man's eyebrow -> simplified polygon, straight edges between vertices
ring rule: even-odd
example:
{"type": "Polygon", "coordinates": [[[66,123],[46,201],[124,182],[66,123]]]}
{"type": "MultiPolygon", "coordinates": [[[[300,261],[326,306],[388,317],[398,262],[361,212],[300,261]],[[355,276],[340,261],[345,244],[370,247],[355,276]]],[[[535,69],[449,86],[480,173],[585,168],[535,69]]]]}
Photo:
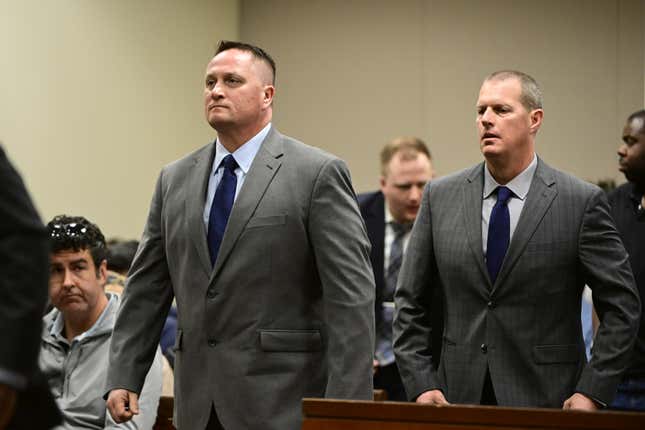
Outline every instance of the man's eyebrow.
{"type": "Polygon", "coordinates": [[[89,261],[85,258],[81,258],[77,259],[70,261],[70,264],[87,264],[88,262],[89,261]]]}
{"type": "MultiPolygon", "coordinates": [[[[85,258],[80,258],[73,260],[69,261],[70,266],[71,265],[88,264],[88,260],[85,258]]],[[[57,261],[52,261],[49,266],[63,266],[64,264],[63,262],[57,261]]]]}
{"type": "Polygon", "coordinates": [[[241,79],[243,79],[245,78],[241,75],[235,72],[226,72],[224,75],[224,77],[233,77],[241,79]]]}

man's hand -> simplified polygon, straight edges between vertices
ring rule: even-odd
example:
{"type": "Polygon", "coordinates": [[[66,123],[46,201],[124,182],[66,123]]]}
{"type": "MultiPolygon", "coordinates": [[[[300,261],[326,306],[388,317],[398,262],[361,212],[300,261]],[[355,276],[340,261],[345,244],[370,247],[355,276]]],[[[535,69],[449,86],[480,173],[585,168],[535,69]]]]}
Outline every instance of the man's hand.
{"type": "Polygon", "coordinates": [[[417,403],[428,404],[436,406],[442,406],[449,405],[443,394],[441,390],[432,390],[421,393],[416,400],[417,403]]]}
{"type": "Polygon", "coordinates": [[[0,430],[4,430],[11,419],[13,417],[16,399],[16,393],[15,389],[7,385],[0,383],[0,430]]]}
{"type": "Polygon", "coordinates": [[[113,419],[117,423],[122,423],[130,420],[135,415],[139,415],[138,398],[138,394],[124,389],[116,389],[111,391],[110,392],[107,401],[107,407],[113,419]]]}
{"type": "Polygon", "coordinates": [[[379,366],[379,362],[375,359],[373,359],[373,375],[375,375],[377,371],[379,366]]]}
{"type": "Polygon", "coordinates": [[[598,407],[595,402],[588,397],[582,394],[578,393],[574,393],[571,397],[566,400],[563,405],[563,410],[576,410],[597,411],[598,407]]]}

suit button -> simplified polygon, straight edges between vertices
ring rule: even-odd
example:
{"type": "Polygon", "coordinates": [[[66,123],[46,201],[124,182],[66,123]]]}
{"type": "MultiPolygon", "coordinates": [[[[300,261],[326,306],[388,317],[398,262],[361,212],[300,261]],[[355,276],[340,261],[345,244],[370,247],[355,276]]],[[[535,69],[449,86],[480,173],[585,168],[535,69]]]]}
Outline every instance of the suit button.
{"type": "Polygon", "coordinates": [[[210,288],[207,292],[207,297],[211,299],[215,298],[217,294],[215,290],[211,289],[210,288]]]}
{"type": "Polygon", "coordinates": [[[487,307],[492,309],[493,307],[494,309],[494,303],[493,301],[489,301],[487,304],[487,307]]]}
{"type": "Polygon", "coordinates": [[[217,340],[210,338],[212,339],[208,339],[208,346],[211,347],[215,347],[217,342],[215,341],[217,340]]]}
{"type": "Polygon", "coordinates": [[[485,344],[481,344],[480,348],[481,348],[482,353],[486,354],[487,352],[487,345],[485,344]]]}

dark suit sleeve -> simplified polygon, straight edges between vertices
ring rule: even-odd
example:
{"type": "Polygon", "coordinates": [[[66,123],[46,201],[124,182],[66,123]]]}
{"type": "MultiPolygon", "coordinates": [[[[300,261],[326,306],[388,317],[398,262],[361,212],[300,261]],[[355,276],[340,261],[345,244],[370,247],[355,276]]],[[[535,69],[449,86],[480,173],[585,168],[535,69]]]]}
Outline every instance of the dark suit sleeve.
{"type": "Polygon", "coordinates": [[[309,213],[308,227],[323,292],[325,328],[328,337],[327,341],[326,360],[328,369],[326,397],[337,398],[372,399],[372,362],[374,339],[374,282],[369,257],[370,247],[346,166],[339,160],[334,159],[326,163],[322,168],[315,183],[309,213]]]}
{"type": "Polygon", "coordinates": [[[0,358],[0,368],[6,371],[16,373],[27,379],[36,368],[41,335],[41,318],[46,303],[48,275],[48,245],[46,231],[32,203],[20,177],[9,162],[2,148],[0,148],[0,213],[0,325],[3,329],[0,358]]]}
{"type": "Polygon", "coordinates": [[[118,388],[123,388],[140,394],[146,376],[155,356],[164,322],[173,298],[173,293],[168,268],[162,232],[163,171],[157,182],[144,232],[127,279],[122,302],[111,340],[108,376],[106,386],[106,392],[118,388]]]}
{"type": "Polygon", "coordinates": [[[393,324],[394,348],[397,364],[409,398],[413,400],[425,391],[433,389],[442,389],[433,363],[436,352],[432,348],[433,331],[438,329],[432,325],[435,319],[430,312],[437,307],[433,305],[434,290],[439,288],[432,273],[436,271],[433,243],[430,206],[429,205],[431,184],[426,187],[399,275],[395,297],[395,315],[393,324]]]}
{"type": "Polygon", "coordinates": [[[576,390],[606,404],[611,402],[623,372],[627,367],[630,354],[637,332],[640,315],[640,302],[626,252],[609,212],[609,208],[604,192],[598,189],[589,200],[580,230],[579,257],[584,273],[586,282],[592,290],[594,306],[599,316],[600,324],[594,343],[592,359],[585,368],[577,386],[576,390]]]}

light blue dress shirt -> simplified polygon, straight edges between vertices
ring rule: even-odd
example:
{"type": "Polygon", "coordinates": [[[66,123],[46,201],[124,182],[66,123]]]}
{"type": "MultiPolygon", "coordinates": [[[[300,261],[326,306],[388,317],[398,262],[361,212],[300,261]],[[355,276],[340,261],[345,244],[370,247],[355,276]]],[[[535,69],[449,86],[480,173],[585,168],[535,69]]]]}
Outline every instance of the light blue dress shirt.
{"type": "MultiPolygon", "coordinates": [[[[239,166],[235,170],[237,182],[234,200],[236,200],[253,161],[259,150],[262,143],[270,131],[271,123],[269,123],[257,134],[231,154],[239,166]]],[[[231,153],[217,140],[215,144],[215,155],[210,173],[206,200],[203,215],[203,220],[207,232],[211,208],[215,193],[222,177],[223,173],[223,168],[220,164],[224,157],[231,153]]]]}
{"type": "MultiPolygon", "coordinates": [[[[515,230],[537,167],[537,157],[534,153],[533,159],[529,166],[505,185],[508,188],[514,193],[508,201],[508,206],[510,218],[510,234],[509,238],[511,241],[515,230]]],[[[488,228],[491,212],[497,200],[497,194],[493,192],[501,185],[497,183],[485,164],[484,171],[484,182],[482,212],[482,243],[484,256],[486,255],[488,234],[488,228]]]]}

